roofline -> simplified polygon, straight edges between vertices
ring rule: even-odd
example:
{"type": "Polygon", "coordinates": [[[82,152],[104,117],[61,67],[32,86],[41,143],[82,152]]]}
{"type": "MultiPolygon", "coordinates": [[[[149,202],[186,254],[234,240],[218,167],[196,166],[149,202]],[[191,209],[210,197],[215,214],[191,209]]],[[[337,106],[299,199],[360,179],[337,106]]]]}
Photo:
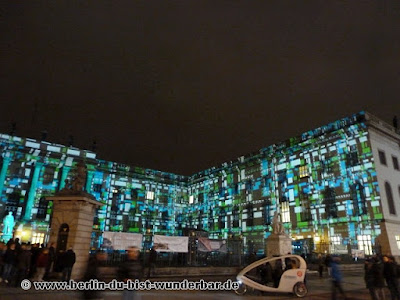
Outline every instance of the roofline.
{"type": "Polygon", "coordinates": [[[367,111],[365,115],[366,121],[368,126],[390,137],[395,140],[395,141],[400,142],[400,131],[398,128],[396,132],[395,127],[386,122],[372,114],[368,112],[367,111]]]}
{"type": "MultiPolygon", "coordinates": [[[[225,169],[226,167],[233,166],[243,163],[249,159],[258,159],[265,156],[269,153],[274,153],[279,150],[287,148],[299,143],[322,135],[358,123],[366,122],[367,125],[387,135],[400,142],[399,130],[396,131],[394,127],[369,112],[361,111],[351,115],[310,130],[299,135],[268,146],[260,149],[257,151],[240,156],[235,159],[226,161],[220,164],[192,174],[190,175],[183,175],[135,166],[123,164],[116,162],[107,161],[97,157],[96,153],[91,151],[49,142],[45,141],[41,141],[29,138],[22,138],[5,134],[0,134],[0,138],[6,140],[23,144],[23,140],[28,141],[37,142],[43,144],[83,151],[83,153],[93,153],[95,156],[95,160],[99,162],[116,164],[133,168],[138,168],[144,171],[151,171],[158,175],[170,175],[178,177],[182,181],[192,181],[197,179],[225,169]]],[[[147,174],[141,174],[145,176],[147,174]]]]}

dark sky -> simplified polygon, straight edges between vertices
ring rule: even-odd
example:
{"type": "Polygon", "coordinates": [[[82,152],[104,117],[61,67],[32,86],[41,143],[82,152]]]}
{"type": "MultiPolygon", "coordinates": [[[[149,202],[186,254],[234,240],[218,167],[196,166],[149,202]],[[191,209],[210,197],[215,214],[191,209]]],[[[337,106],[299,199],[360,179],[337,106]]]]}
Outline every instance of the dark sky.
{"type": "Polygon", "coordinates": [[[90,149],[93,138],[97,139],[99,158],[186,175],[211,167],[362,110],[366,110],[389,122],[396,113],[400,116],[400,1],[186,1],[59,1],[4,1],[0,9],[0,132],[9,133],[12,121],[17,122],[17,136],[39,138],[42,129],[47,129],[49,141],[65,144],[72,133],[76,147],[90,149]]]}

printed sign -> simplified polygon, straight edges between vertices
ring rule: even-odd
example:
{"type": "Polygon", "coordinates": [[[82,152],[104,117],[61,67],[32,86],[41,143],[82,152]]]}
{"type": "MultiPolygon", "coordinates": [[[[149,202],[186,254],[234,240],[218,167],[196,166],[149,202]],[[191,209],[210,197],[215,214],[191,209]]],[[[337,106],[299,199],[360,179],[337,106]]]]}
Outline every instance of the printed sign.
{"type": "Polygon", "coordinates": [[[153,244],[154,249],[158,252],[174,252],[187,253],[188,251],[188,237],[174,236],[168,236],[154,235],[153,244]]]}
{"type": "Polygon", "coordinates": [[[103,243],[102,247],[111,249],[116,250],[125,250],[130,247],[134,246],[139,248],[140,250],[142,247],[142,234],[134,233],[115,232],[105,231],[103,234],[103,243]]]}
{"type": "Polygon", "coordinates": [[[203,237],[199,237],[198,240],[198,251],[203,252],[211,252],[216,251],[226,253],[227,251],[226,241],[224,240],[211,240],[207,238],[203,237]]]}
{"type": "Polygon", "coordinates": [[[352,249],[351,251],[353,259],[354,258],[359,258],[363,259],[365,258],[365,254],[364,250],[358,250],[352,249]]]}

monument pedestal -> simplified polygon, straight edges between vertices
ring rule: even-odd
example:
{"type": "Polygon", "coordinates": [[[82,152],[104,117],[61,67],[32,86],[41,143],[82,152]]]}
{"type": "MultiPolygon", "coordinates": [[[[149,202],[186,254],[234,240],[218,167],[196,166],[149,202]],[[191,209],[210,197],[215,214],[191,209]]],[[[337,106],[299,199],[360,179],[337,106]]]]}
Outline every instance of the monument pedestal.
{"type": "Polygon", "coordinates": [[[53,209],[49,244],[54,243],[57,248],[57,252],[68,250],[71,246],[76,255],[76,261],[73,267],[72,272],[71,279],[78,280],[82,278],[87,266],[89,255],[91,236],[93,229],[93,224],[95,209],[103,204],[95,200],[96,199],[91,195],[83,192],[79,195],[62,195],[50,197],[46,197],[46,200],[53,201],[53,209]]]}
{"type": "Polygon", "coordinates": [[[292,252],[292,239],[288,236],[285,234],[280,234],[272,233],[266,240],[266,250],[265,252],[268,258],[269,257],[285,255],[292,252]]]}

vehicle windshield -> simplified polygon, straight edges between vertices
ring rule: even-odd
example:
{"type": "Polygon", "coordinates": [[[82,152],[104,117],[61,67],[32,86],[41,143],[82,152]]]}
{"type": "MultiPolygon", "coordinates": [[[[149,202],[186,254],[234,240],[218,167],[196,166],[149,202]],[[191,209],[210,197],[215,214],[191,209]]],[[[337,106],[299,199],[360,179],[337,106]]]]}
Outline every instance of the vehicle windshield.
{"type": "Polygon", "coordinates": [[[283,273],[288,270],[293,269],[298,269],[300,266],[300,260],[296,257],[288,257],[284,258],[272,260],[256,267],[250,270],[243,275],[252,280],[260,284],[267,286],[276,288],[278,287],[283,273]]]}

